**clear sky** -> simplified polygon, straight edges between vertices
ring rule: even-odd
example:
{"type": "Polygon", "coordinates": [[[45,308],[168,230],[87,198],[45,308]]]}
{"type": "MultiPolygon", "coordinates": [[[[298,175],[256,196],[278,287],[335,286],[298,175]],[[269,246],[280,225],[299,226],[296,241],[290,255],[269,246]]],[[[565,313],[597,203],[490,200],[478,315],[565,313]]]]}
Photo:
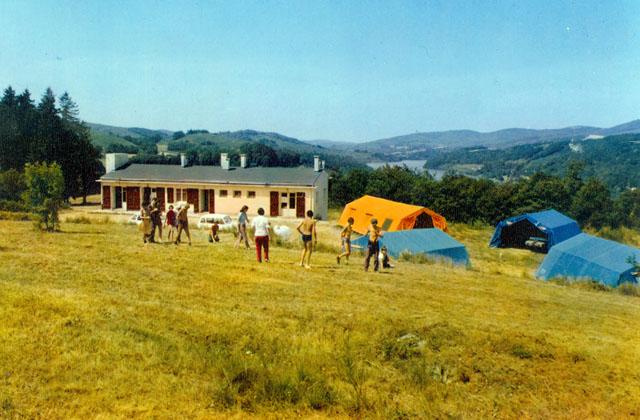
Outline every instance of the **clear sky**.
{"type": "Polygon", "coordinates": [[[82,119],[106,124],[171,129],[205,128],[211,131],[253,129],[278,132],[299,138],[361,141],[415,132],[466,128],[487,131],[510,127],[553,128],[574,125],[610,126],[640,117],[640,1],[489,1],[290,1],[286,2],[258,1],[22,1],[4,0],[0,2],[0,87],[11,85],[17,90],[30,89],[37,100],[48,85],[59,95],[66,89],[80,106],[82,119]]]}

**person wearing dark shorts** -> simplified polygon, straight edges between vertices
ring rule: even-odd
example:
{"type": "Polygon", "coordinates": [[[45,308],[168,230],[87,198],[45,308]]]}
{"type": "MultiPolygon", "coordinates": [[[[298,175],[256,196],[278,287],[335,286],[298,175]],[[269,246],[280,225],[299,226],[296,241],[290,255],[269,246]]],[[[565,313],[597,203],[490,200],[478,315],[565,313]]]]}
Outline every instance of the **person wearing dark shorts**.
{"type": "Polygon", "coordinates": [[[383,235],[383,234],[380,228],[377,224],[377,218],[372,218],[366,234],[364,235],[368,237],[368,241],[367,250],[365,255],[364,268],[364,272],[368,271],[371,257],[373,257],[374,261],[374,271],[379,271],[379,240],[383,235]]]}
{"type": "Polygon", "coordinates": [[[305,219],[298,225],[297,230],[301,235],[303,243],[303,248],[301,256],[300,265],[301,267],[310,268],[310,261],[313,248],[317,243],[316,222],[313,218],[313,211],[308,210],[305,219]],[[307,260],[305,264],[305,256],[307,260]]]}

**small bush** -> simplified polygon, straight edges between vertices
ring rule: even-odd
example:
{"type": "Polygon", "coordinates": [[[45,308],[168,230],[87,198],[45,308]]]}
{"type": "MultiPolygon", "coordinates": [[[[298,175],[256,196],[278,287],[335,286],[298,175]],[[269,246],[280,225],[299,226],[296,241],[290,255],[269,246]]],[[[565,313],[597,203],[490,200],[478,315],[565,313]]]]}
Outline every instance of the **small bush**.
{"type": "Polygon", "coordinates": [[[565,286],[572,287],[584,290],[589,290],[603,292],[609,292],[613,289],[606,285],[589,278],[576,278],[578,279],[563,277],[558,277],[551,280],[552,283],[559,285],[565,286]]]}
{"type": "Polygon", "coordinates": [[[515,356],[521,359],[530,359],[534,356],[533,355],[532,351],[520,344],[517,344],[512,347],[511,351],[511,355],[515,356]]]}
{"type": "Polygon", "coordinates": [[[90,218],[84,215],[68,217],[63,221],[67,223],[78,224],[108,224],[113,222],[108,216],[104,216],[100,218],[90,218]]]}
{"type": "Polygon", "coordinates": [[[0,220],[21,221],[31,221],[35,220],[35,215],[25,212],[18,212],[0,211],[0,220]]]}
{"type": "Polygon", "coordinates": [[[418,264],[427,264],[431,265],[436,263],[435,259],[423,253],[416,254],[406,251],[400,253],[398,260],[401,261],[413,263],[418,264]]]}
{"type": "Polygon", "coordinates": [[[628,296],[640,297],[640,285],[627,282],[622,284],[615,290],[619,293],[623,295],[628,296]]]}
{"type": "Polygon", "coordinates": [[[64,220],[66,223],[79,224],[91,224],[92,220],[85,216],[77,216],[73,217],[69,217],[64,220]]]}
{"type": "Polygon", "coordinates": [[[20,201],[0,200],[0,211],[19,212],[28,212],[29,210],[27,205],[20,201]]]}

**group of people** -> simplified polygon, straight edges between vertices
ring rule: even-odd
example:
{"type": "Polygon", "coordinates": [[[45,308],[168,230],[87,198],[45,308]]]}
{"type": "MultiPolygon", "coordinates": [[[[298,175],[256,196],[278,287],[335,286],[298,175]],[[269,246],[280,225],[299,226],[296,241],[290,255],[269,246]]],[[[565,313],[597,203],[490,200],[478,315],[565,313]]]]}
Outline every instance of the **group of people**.
{"type": "MultiPolygon", "coordinates": [[[[248,206],[244,205],[239,212],[237,225],[238,233],[234,247],[244,246],[245,249],[250,249],[248,230],[249,224],[253,229],[254,235],[253,240],[256,251],[256,258],[259,263],[269,262],[269,245],[272,228],[263,208],[257,210],[257,216],[250,221],[247,214],[248,206]]],[[[377,219],[373,218],[365,234],[368,239],[364,262],[364,270],[369,271],[371,257],[374,261],[373,266],[374,271],[379,271],[381,264],[383,268],[390,268],[389,256],[385,247],[380,248],[380,239],[384,234],[378,224],[377,219]]],[[[150,203],[142,203],[141,212],[143,239],[144,243],[156,243],[156,229],[159,236],[159,242],[162,242],[163,230],[162,212],[158,198],[153,198],[150,203]]],[[[191,206],[187,203],[175,209],[171,204],[165,216],[164,227],[167,231],[167,240],[177,245],[181,243],[181,236],[184,231],[191,246],[191,236],[189,230],[188,211],[191,206]]],[[[317,229],[313,211],[308,210],[305,217],[299,224],[296,229],[301,236],[303,246],[299,263],[301,267],[310,268],[312,253],[317,244],[317,229]]],[[[354,218],[350,217],[347,224],[341,231],[341,242],[342,252],[335,258],[339,265],[343,258],[348,262],[351,251],[351,238],[353,231],[354,218]]],[[[208,239],[210,243],[219,242],[219,224],[214,220],[208,234],[208,239]]]]}
{"type": "MultiPolygon", "coordinates": [[[[162,211],[159,202],[157,198],[153,198],[150,203],[146,202],[142,204],[140,212],[141,220],[141,229],[144,243],[156,243],[156,229],[158,232],[159,243],[163,243],[163,230],[162,211]]],[[[188,243],[191,246],[191,236],[189,230],[188,211],[191,206],[187,203],[175,209],[171,204],[165,216],[164,226],[167,231],[167,240],[177,245],[181,243],[181,236],[183,232],[187,235],[188,243]]]]}
{"type": "MultiPolygon", "coordinates": [[[[365,235],[368,239],[367,248],[365,252],[364,267],[365,272],[369,270],[371,258],[374,260],[374,271],[379,271],[380,265],[384,268],[392,268],[386,246],[380,247],[380,239],[384,234],[379,226],[376,218],[372,218],[369,226],[365,235]]],[[[351,237],[353,230],[354,219],[349,217],[346,225],[341,232],[341,242],[342,252],[335,258],[339,265],[343,257],[348,261],[351,253],[351,237]]]]}

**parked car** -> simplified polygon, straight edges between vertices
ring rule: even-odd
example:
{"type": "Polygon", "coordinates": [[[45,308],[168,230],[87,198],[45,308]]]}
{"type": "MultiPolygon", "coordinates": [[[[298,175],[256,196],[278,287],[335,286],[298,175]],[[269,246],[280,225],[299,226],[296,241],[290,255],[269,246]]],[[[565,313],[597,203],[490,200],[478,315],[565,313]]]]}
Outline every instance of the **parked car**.
{"type": "Polygon", "coordinates": [[[228,215],[224,214],[219,214],[215,213],[200,217],[197,227],[200,229],[210,229],[215,220],[219,225],[219,231],[228,231],[233,230],[234,225],[232,219],[228,215]]]}
{"type": "Polygon", "coordinates": [[[128,221],[129,224],[134,224],[138,225],[142,223],[142,218],[140,214],[138,213],[134,213],[128,221]]]}

